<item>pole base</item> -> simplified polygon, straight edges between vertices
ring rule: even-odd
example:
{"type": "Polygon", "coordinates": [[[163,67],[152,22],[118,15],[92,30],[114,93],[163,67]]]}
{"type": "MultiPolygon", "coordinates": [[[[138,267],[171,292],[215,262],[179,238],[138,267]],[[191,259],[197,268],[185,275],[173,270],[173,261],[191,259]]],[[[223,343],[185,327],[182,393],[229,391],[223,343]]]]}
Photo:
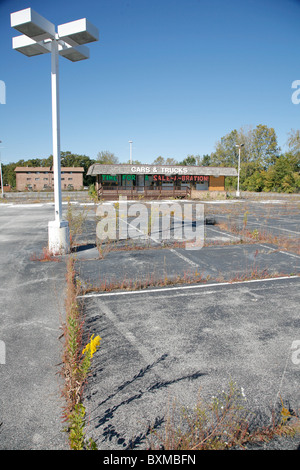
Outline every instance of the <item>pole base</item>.
{"type": "Polygon", "coordinates": [[[69,225],[67,221],[50,221],[48,224],[48,248],[49,252],[53,255],[66,254],[70,253],[70,242],[69,225]]]}

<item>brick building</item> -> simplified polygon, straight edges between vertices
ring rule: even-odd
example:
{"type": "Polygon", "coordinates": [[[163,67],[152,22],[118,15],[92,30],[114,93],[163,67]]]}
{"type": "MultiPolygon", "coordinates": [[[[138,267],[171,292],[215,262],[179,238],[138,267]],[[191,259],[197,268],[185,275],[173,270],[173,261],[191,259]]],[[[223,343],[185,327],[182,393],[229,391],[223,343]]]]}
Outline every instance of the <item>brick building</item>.
{"type": "MultiPolygon", "coordinates": [[[[51,191],[54,187],[54,180],[53,167],[15,167],[16,177],[16,189],[19,191],[33,190],[34,191],[51,191]]],[[[84,167],[61,167],[61,190],[80,190],[83,186],[83,177],[84,167]]]]}

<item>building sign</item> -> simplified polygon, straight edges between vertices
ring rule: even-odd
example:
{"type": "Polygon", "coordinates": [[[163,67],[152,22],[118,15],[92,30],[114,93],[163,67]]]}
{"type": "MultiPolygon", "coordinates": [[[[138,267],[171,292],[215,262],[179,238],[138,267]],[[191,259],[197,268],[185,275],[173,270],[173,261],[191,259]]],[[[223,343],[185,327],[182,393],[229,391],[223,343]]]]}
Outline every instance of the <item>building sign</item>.
{"type": "MultiPolygon", "coordinates": [[[[157,174],[153,174],[153,181],[158,182],[156,181],[169,182],[177,181],[188,182],[209,182],[209,176],[199,175],[171,175],[157,174]]],[[[102,174],[102,180],[107,182],[112,181],[118,182],[118,176],[116,175],[102,174]]],[[[136,181],[136,175],[132,175],[122,174],[122,180],[132,181],[136,181]]],[[[148,180],[149,176],[146,174],[144,179],[148,180]]]]}
{"type": "Polygon", "coordinates": [[[153,175],[153,180],[156,181],[169,182],[167,181],[173,182],[171,181],[191,182],[202,182],[209,181],[209,176],[195,175],[169,175],[171,176],[163,175],[153,175]]]}
{"type": "MultiPolygon", "coordinates": [[[[118,176],[116,175],[103,174],[102,176],[102,180],[105,181],[118,181],[118,176]]],[[[136,179],[136,175],[134,174],[131,175],[125,174],[122,175],[122,180],[133,181],[137,180],[136,179]]],[[[145,179],[149,179],[148,175],[145,175],[145,179]]]]}
{"type": "Polygon", "coordinates": [[[87,175],[101,175],[105,174],[116,175],[186,175],[192,175],[201,176],[201,175],[218,177],[219,176],[237,176],[237,171],[235,168],[223,167],[205,167],[189,165],[190,166],[176,165],[155,165],[141,164],[137,165],[131,164],[118,164],[112,165],[96,163],[89,168],[87,175]]]}
{"type": "Polygon", "coordinates": [[[131,167],[131,171],[132,173],[151,174],[187,174],[188,172],[188,168],[186,167],[174,167],[154,166],[133,166],[131,167]]]}

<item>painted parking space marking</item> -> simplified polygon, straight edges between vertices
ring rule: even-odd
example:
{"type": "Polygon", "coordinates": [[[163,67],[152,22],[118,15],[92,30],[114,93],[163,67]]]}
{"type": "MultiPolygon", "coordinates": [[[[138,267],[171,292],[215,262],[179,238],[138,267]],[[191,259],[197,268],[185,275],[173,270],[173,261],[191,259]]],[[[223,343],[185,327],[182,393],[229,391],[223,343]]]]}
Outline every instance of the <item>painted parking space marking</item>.
{"type": "Polygon", "coordinates": [[[142,295],[152,293],[158,293],[170,291],[178,291],[210,288],[224,286],[228,286],[246,284],[255,283],[259,283],[284,280],[299,279],[300,281],[300,277],[296,275],[291,276],[284,276],[276,277],[261,279],[255,279],[239,281],[229,282],[210,283],[198,285],[194,285],[176,286],[161,288],[140,290],[134,291],[108,292],[100,292],[84,294],[77,297],[82,298],[101,297],[112,296],[133,295],[138,294],[142,295]]]}

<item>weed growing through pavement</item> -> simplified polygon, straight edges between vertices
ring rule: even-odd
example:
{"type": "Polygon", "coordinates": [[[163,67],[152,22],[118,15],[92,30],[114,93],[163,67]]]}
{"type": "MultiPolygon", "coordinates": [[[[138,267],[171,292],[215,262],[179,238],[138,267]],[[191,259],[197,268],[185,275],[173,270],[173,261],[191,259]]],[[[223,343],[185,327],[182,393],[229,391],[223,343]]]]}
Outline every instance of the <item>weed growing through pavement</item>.
{"type": "Polygon", "coordinates": [[[190,410],[184,407],[179,408],[174,401],[172,410],[167,412],[165,425],[162,431],[152,431],[149,450],[188,450],[192,451],[199,450],[225,450],[233,448],[244,449],[247,444],[271,441],[276,436],[286,436],[293,437],[299,428],[299,419],[292,425],[286,424],[292,414],[282,414],[284,407],[278,417],[273,413],[271,425],[263,426],[254,426],[254,416],[246,409],[246,399],[243,388],[239,389],[234,382],[230,382],[228,392],[223,391],[217,396],[212,396],[210,403],[204,403],[200,397],[194,408],[190,410]]]}
{"type": "MultiPolygon", "coordinates": [[[[212,277],[204,274],[197,271],[193,272],[186,271],[180,275],[170,277],[165,273],[161,278],[153,273],[143,278],[129,279],[125,277],[122,279],[99,279],[98,285],[89,284],[81,289],[80,296],[96,292],[111,292],[121,290],[133,291],[154,288],[173,286],[199,284],[204,284],[210,282],[222,282],[235,283],[253,280],[280,277],[288,274],[278,273],[271,273],[266,269],[260,269],[254,267],[245,273],[237,274],[231,277],[227,277],[220,275],[216,277],[212,277]]],[[[292,272],[289,276],[295,275],[292,272]]]]}
{"type": "Polygon", "coordinates": [[[100,279],[98,285],[89,285],[82,289],[81,296],[93,292],[109,292],[117,290],[127,290],[131,291],[145,289],[152,287],[164,287],[173,285],[205,283],[211,278],[209,276],[205,276],[197,271],[193,272],[195,273],[184,272],[184,274],[172,277],[168,277],[166,272],[163,277],[158,277],[153,273],[147,276],[143,279],[140,278],[136,279],[129,279],[125,277],[123,280],[113,279],[110,280],[106,279],[100,279]]]}
{"type": "Polygon", "coordinates": [[[88,216],[88,210],[85,205],[84,209],[75,214],[72,203],[68,199],[68,203],[66,215],[66,219],[69,225],[70,241],[70,246],[71,250],[74,248],[78,241],[78,237],[83,233],[84,222],[85,223],[88,216]]]}
{"type": "Polygon", "coordinates": [[[64,412],[64,421],[68,422],[65,429],[69,434],[69,441],[71,450],[91,449],[96,450],[96,444],[91,440],[86,442],[84,433],[85,419],[85,408],[81,401],[83,389],[91,369],[91,361],[100,343],[101,338],[92,336],[90,340],[84,347],[83,342],[83,336],[84,320],[81,306],[78,301],[77,296],[80,288],[77,283],[75,278],[74,259],[69,257],[67,265],[67,289],[65,305],[66,313],[66,320],[63,326],[63,336],[65,341],[63,353],[61,374],[64,380],[64,385],[62,393],[66,401],[66,406],[64,412]]]}
{"type": "Polygon", "coordinates": [[[283,250],[290,251],[299,255],[300,255],[300,242],[299,238],[287,237],[288,236],[275,235],[271,233],[266,230],[262,230],[254,229],[253,231],[247,230],[245,226],[241,231],[237,228],[226,223],[222,222],[216,225],[222,230],[227,231],[236,235],[240,237],[240,243],[266,243],[271,244],[277,246],[277,250],[283,250]]]}
{"type": "Polygon", "coordinates": [[[35,253],[31,255],[30,260],[33,261],[47,262],[51,261],[58,262],[62,260],[58,257],[60,254],[61,253],[53,254],[49,251],[49,249],[44,247],[41,255],[36,255],[35,253]]]}

